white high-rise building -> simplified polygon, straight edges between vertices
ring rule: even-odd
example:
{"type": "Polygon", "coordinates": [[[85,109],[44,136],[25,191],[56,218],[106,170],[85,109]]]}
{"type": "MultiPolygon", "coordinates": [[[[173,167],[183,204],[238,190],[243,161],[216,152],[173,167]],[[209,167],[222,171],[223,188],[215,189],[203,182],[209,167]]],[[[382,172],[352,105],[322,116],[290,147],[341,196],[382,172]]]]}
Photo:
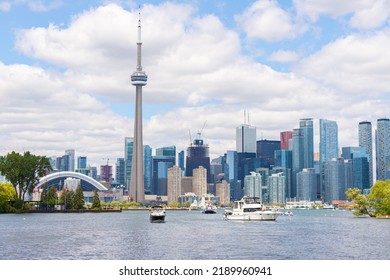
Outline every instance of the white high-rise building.
{"type": "Polygon", "coordinates": [[[216,196],[220,198],[220,204],[225,206],[229,205],[230,201],[230,184],[225,180],[224,180],[221,182],[216,184],[216,196]]]}
{"type": "Polygon", "coordinates": [[[272,203],[279,203],[283,204],[286,202],[285,187],[286,182],[285,184],[286,179],[284,174],[285,173],[281,172],[276,174],[272,174],[268,179],[269,195],[269,202],[272,203]]]}

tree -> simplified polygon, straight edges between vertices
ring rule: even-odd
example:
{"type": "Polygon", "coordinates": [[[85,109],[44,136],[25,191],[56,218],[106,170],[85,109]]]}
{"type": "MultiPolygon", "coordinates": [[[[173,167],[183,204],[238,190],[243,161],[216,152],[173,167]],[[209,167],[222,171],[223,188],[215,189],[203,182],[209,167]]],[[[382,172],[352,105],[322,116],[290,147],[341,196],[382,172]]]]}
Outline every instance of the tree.
{"type": "Polygon", "coordinates": [[[32,154],[28,151],[22,155],[13,151],[5,156],[0,156],[0,171],[12,185],[15,190],[15,201],[24,201],[25,193],[32,194],[34,187],[39,183],[39,179],[45,175],[47,171],[53,170],[52,169],[48,158],[44,156],[36,156],[32,154]]]}
{"type": "Polygon", "coordinates": [[[97,189],[95,187],[94,194],[92,204],[92,209],[101,209],[101,203],[98,193],[97,189]]]}
{"type": "Polygon", "coordinates": [[[354,202],[353,209],[356,209],[353,213],[354,215],[359,216],[366,214],[370,214],[368,210],[370,204],[368,199],[365,195],[361,194],[361,190],[357,188],[348,188],[346,192],[346,193],[348,200],[353,200],[354,202]]]}
{"type": "Polygon", "coordinates": [[[0,213],[2,213],[9,212],[11,209],[9,202],[9,201],[14,199],[15,195],[15,191],[13,187],[10,183],[4,183],[0,182],[0,213]]]}
{"type": "Polygon", "coordinates": [[[378,216],[383,216],[390,215],[390,180],[385,180],[387,181],[377,181],[371,189],[371,191],[368,197],[372,205],[375,210],[375,215],[378,216]]]}
{"type": "Polygon", "coordinates": [[[73,208],[76,209],[83,209],[84,207],[85,202],[84,201],[84,197],[82,189],[80,185],[78,185],[78,186],[75,193],[74,198],[73,208]]]}

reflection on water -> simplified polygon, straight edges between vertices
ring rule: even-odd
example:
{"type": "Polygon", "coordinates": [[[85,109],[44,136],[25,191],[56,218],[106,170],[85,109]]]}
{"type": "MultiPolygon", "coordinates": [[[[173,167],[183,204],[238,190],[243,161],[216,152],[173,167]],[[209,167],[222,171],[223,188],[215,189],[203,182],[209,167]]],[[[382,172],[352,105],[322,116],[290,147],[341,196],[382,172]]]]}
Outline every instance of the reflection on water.
{"type": "Polygon", "coordinates": [[[221,209],[218,214],[202,214],[196,211],[167,211],[166,223],[149,223],[148,211],[125,211],[121,213],[90,213],[14,214],[0,215],[0,240],[1,250],[0,259],[18,260],[23,259],[62,259],[66,260],[105,259],[115,260],[130,259],[185,259],[189,260],[204,259],[308,259],[390,259],[390,242],[387,238],[390,234],[390,220],[385,220],[370,218],[355,218],[350,211],[312,210],[296,210],[293,217],[281,216],[274,222],[244,222],[223,220],[221,209]]]}

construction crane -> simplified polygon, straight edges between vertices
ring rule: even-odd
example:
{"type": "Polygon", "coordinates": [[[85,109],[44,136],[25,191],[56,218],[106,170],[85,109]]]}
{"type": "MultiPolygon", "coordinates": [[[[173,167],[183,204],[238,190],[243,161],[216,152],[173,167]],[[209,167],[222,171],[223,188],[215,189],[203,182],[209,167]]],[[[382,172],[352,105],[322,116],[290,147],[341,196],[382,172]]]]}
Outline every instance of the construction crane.
{"type": "Polygon", "coordinates": [[[106,164],[108,167],[109,163],[109,158],[102,158],[102,160],[107,160],[107,164],[106,164]]]}
{"type": "Polygon", "coordinates": [[[198,137],[198,139],[201,139],[201,135],[204,129],[207,122],[207,120],[206,120],[203,125],[202,129],[197,133],[198,137]]]}

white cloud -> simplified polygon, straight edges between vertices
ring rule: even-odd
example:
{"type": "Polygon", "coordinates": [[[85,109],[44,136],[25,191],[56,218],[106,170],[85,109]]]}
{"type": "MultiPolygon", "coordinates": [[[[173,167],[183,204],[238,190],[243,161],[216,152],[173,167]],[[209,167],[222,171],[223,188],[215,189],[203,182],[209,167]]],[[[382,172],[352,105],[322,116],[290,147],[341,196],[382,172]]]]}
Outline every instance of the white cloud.
{"type": "Polygon", "coordinates": [[[300,32],[298,26],[294,25],[291,15],[280,7],[276,1],[268,0],[258,0],[245,10],[243,14],[236,16],[237,23],[246,34],[249,39],[260,39],[271,42],[279,41],[285,39],[293,38],[300,32]]]}
{"type": "Polygon", "coordinates": [[[390,30],[383,30],[370,35],[365,35],[353,34],[335,41],[325,46],[318,52],[303,60],[295,69],[299,73],[315,80],[319,81],[325,85],[333,88],[341,94],[356,98],[356,94],[363,96],[368,95],[378,97],[390,91],[390,49],[387,47],[390,43],[390,30]]]}
{"type": "Polygon", "coordinates": [[[268,60],[272,61],[285,63],[297,61],[299,59],[299,55],[298,53],[294,51],[279,50],[277,51],[272,53],[268,58],[268,60]]]}
{"type": "Polygon", "coordinates": [[[386,0],[380,0],[374,2],[371,7],[358,11],[353,16],[350,21],[350,25],[355,28],[362,29],[370,29],[377,28],[383,25],[388,19],[390,15],[390,1],[386,0]]]}

